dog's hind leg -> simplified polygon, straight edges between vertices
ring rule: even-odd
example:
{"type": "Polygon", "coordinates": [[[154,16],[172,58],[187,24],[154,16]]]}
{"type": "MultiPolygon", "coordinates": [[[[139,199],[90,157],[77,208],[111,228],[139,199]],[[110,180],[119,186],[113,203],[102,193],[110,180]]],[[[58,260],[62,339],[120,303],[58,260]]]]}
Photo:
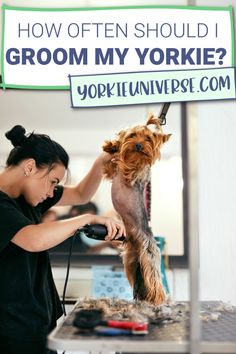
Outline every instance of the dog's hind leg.
{"type": "Polygon", "coordinates": [[[133,288],[135,284],[135,276],[138,263],[138,258],[137,253],[134,249],[130,243],[126,243],[125,248],[124,246],[124,251],[122,254],[123,258],[123,262],[126,275],[129,282],[132,287],[133,288]]]}
{"type": "MultiPolygon", "coordinates": [[[[139,263],[144,285],[143,286],[146,290],[145,296],[145,300],[151,303],[159,305],[165,301],[166,295],[164,291],[161,279],[161,270],[160,272],[161,257],[159,249],[157,247],[155,240],[152,238],[146,238],[143,245],[142,250],[139,255],[139,263]]],[[[138,291],[137,298],[141,300],[142,292],[138,291]]]]}
{"type": "Polygon", "coordinates": [[[160,255],[148,223],[147,213],[144,204],[143,198],[144,188],[144,184],[136,184],[131,187],[124,185],[119,175],[117,175],[113,178],[112,191],[112,200],[115,208],[122,218],[126,228],[127,237],[125,243],[125,249],[123,257],[125,271],[129,282],[133,288],[134,296],[135,299],[146,300],[157,305],[164,302],[165,296],[161,282],[160,271],[160,255]]]}
{"type": "Polygon", "coordinates": [[[133,293],[134,299],[141,299],[145,300],[147,294],[143,279],[142,274],[140,267],[139,259],[137,249],[137,245],[133,245],[131,242],[127,242],[123,253],[123,262],[126,275],[128,280],[130,284],[133,289],[133,293]]]}

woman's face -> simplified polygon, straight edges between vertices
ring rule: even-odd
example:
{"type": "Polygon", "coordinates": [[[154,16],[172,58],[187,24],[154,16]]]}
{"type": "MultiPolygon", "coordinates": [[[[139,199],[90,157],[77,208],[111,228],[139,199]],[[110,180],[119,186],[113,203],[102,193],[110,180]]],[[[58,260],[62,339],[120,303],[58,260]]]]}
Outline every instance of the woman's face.
{"type": "Polygon", "coordinates": [[[29,176],[25,177],[25,182],[23,188],[22,195],[23,193],[25,199],[30,205],[35,206],[42,202],[49,197],[53,197],[54,189],[58,183],[62,180],[64,176],[66,171],[65,167],[61,164],[55,163],[52,168],[48,169],[48,167],[38,169],[37,166],[29,176]]]}

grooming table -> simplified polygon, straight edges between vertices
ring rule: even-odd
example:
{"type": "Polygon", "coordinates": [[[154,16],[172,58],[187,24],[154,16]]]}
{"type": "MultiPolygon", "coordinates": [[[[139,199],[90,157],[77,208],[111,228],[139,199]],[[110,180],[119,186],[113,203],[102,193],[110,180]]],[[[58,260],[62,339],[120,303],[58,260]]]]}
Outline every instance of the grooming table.
{"type": "MultiPolygon", "coordinates": [[[[189,353],[190,349],[189,338],[189,320],[187,319],[181,322],[171,323],[164,325],[149,325],[149,333],[143,336],[132,335],[128,336],[114,336],[114,337],[89,334],[77,334],[77,328],[72,325],[76,309],[76,304],[74,309],[56,329],[54,329],[48,337],[48,347],[54,350],[79,351],[87,351],[94,354],[102,353],[103,354],[111,352],[128,353],[189,353]]],[[[236,311],[232,312],[227,312],[223,311],[217,321],[209,320],[207,321],[201,320],[202,330],[201,353],[216,353],[220,354],[227,353],[236,353],[236,311]]],[[[206,311],[213,307],[217,307],[220,303],[215,301],[201,303],[201,309],[206,311]]]]}

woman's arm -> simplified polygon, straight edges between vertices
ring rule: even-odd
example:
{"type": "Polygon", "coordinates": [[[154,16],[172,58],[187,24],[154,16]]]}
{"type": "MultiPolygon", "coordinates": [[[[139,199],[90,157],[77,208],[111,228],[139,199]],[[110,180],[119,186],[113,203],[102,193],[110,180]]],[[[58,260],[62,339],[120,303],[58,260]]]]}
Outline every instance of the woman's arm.
{"type": "Polygon", "coordinates": [[[57,245],[73,235],[77,230],[86,224],[102,224],[106,226],[108,231],[108,235],[106,236],[106,240],[116,239],[125,234],[125,230],[123,224],[118,221],[112,219],[108,217],[104,217],[96,215],[86,214],[65,220],[56,221],[52,222],[44,223],[36,225],[29,225],[21,229],[12,239],[13,243],[27,251],[32,252],[38,252],[46,250],[51,248],[57,245]]]}
{"type": "Polygon", "coordinates": [[[97,190],[99,186],[102,179],[102,170],[104,161],[108,160],[112,157],[106,153],[101,153],[95,161],[87,175],[83,179],[78,185],[74,186],[65,186],[64,189],[63,194],[60,200],[56,205],[69,205],[84,204],[90,201],[93,196],[97,190]]]}

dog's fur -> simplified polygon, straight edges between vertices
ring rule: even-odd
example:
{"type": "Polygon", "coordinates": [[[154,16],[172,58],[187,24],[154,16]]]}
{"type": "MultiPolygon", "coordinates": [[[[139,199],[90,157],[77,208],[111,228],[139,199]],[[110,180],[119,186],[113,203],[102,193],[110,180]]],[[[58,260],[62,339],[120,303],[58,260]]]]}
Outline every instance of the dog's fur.
{"type": "Polygon", "coordinates": [[[76,304],[76,311],[85,310],[100,310],[103,315],[103,319],[108,320],[116,320],[142,322],[146,322],[158,324],[164,324],[169,323],[178,322],[182,320],[187,317],[187,312],[189,315],[189,305],[186,303],[172,303],[168,302],[160,306],[156,306],[145,301],[129,301],[120,299],[110,298],[101,298],[97,299],[91,298],[85,298],[76,304]]]}
{"type": "Polygon", "coordinates": [[[170,136],[163,133],[159,120],[153,115],[151,115],[145,125],[139,125],[119,132],[116,140],[110,141],[104,141],[103,150],[113,155],[112,159],[104,164],[104,173],[105,177],[112,180],[112,199],[114,207],[121,217],[126,227],[127,235],[124,247],[123,260],[126,274],[129,282],[133,288],[134,292],[134,298],[140,300],[145,300],[151,303],[158,305],[165,301],[165,295],[161,281],[160,268],[161,257],[160,252],[157,247],[151,230],[148,224],[148,217],[144,202],[144,195],[145,187],[150,178],[150,167],[161,157],[160,150],[161,146],[168,140],[170,136]]]}

